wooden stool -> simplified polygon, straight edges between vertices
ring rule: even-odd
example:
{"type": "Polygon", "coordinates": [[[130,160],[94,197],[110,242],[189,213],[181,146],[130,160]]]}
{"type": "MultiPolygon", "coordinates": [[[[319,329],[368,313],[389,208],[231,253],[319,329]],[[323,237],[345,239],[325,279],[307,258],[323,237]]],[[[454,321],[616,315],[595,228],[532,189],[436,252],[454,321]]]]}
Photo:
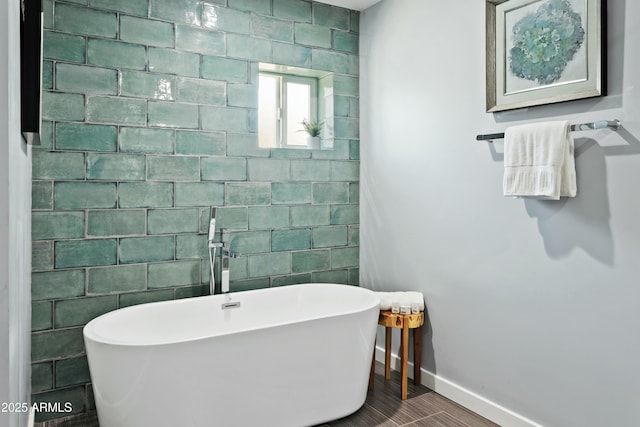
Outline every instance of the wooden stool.
{"type": "MultiPolygon", "coordinates": [[[[401,357],[401,399],[406,401],[408,380],[407,373],[409,329],[413,329],[414,345],[414,384],[420,385],[421,381],[421,369],[420,371],[422,348],[422,326],[424,322],[424,312],[420,312],[415,314],[405,314],[393,313],[390,311],[381,311],[379,315],[378,325],[385,326],[385,379],[390,381],[391,373],[391,332],[392,328],[402,329],[400,359],[401,357]]],[[[374,356],[372,364],[369,388],[373,390],[373,377],[375,358],[374,356]]]]}

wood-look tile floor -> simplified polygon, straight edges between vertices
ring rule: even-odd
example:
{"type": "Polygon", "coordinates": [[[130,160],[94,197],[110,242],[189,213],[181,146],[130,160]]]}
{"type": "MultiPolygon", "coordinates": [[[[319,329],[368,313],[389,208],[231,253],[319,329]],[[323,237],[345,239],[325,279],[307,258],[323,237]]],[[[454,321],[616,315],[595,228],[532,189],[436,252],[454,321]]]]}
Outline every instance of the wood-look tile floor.
{"type": "Polygon", "coordinates": [[[412,380],[409,380],[407,400],[402,401],[400,397],[400,373],[392,370],[391,381],[384,381],[384,365],[377,361],[374,382],[374,390],[368,392],[365,403],[362,408],[355,413],[342,419],[323,424],[321,427],[437,427],[499,427],[498,425],[476,414],[423,386],[414,385],[412,380]]]}
{"type": "MultiPolygon", "coordinates": [[[[400,374],[396,371],[392,371],[391,381],[384,381],[384,365],[378,362],[376,368],[374,390],[368,392],[365,404],[355,413],[347,417],[321,425],[316,427],[474,427],[499,427],[498,425],[472,412],[423,386],[417,386],[409,379],[408,396],[404,402],[400,398],[400,374]]],[[[99,427],[95,411],[83,415],[41,423],[36,423],[36,427],[99,427]]],[[[262,427],[280,427],[278,426],[258,426],[262,427]]]]}

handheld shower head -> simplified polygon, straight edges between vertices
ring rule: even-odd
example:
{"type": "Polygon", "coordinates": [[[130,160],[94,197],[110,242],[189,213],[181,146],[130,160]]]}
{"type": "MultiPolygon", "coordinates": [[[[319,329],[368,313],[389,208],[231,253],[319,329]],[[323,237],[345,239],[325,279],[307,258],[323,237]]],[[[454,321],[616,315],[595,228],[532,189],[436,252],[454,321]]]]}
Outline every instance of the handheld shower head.
{"type": "Polygon", "coordinates": [[[209,229],[208,238],[209,242],[213,242],[214,240],[215,231],[216,217],[216,208],[211,206],[210,217],[209,229]]]}

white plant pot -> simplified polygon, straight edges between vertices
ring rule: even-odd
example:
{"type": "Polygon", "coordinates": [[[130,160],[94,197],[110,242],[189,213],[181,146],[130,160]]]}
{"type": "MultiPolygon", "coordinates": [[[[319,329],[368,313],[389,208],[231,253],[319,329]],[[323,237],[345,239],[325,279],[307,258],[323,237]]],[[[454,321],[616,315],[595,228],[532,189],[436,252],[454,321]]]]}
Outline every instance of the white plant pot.
{"type": "Polygon", "coordinates": [[[320,149],[320,137],[315,136],[317,137],[308,136],[307,139],[307,147],[310,149],[320,149]]]}

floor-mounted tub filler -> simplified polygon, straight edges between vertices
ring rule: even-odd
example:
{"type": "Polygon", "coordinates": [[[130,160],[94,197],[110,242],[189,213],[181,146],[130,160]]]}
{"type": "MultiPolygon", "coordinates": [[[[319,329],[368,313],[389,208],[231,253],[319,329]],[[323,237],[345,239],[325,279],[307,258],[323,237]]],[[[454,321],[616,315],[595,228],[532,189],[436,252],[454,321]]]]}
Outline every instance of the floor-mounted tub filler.
{"type": "Polygon", "coordinates": [[[380,301],[374,292],[355,286],[328,284],[304,284],[140,305],[110,312],[91,321],[84,327],[84,337],[93,385],[100,427],[193,426],[247,427],[252,426],[297,427],[314,425],[349,415],[361,407],[365,402],[380,301]]]}

